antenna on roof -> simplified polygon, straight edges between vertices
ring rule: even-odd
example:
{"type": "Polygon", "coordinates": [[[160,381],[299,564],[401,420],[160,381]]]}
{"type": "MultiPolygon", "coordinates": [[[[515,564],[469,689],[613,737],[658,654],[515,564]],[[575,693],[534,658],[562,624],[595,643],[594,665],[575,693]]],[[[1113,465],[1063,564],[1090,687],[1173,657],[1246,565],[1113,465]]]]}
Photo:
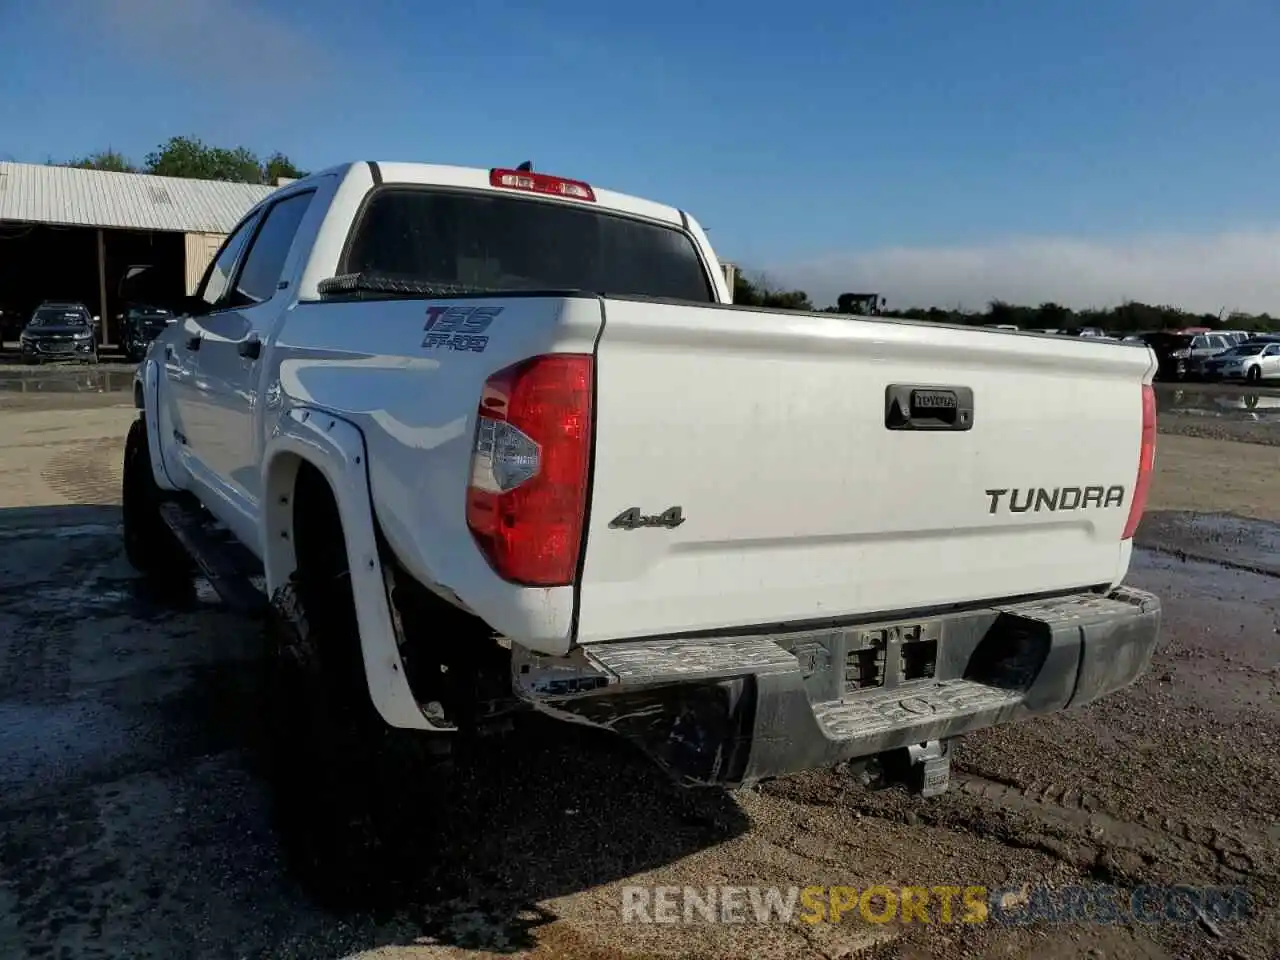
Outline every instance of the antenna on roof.
{"type": "Polygon", "coordinates": [[[516,168],[518,172],[533,172],[532,161],[525,161],[516,168]]]}

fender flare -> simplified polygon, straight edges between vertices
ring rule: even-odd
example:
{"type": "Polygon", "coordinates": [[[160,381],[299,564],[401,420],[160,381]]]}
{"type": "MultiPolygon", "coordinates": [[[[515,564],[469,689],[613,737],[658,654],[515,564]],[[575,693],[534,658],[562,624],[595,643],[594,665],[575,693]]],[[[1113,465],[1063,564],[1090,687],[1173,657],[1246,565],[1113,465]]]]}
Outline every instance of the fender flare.
{"type": "Polygon", "coordinates": [[[183,489],[171,479],[164,460],[159,423],[159,364],[153,359],[148,359],[139,371],[141,377],[135,374],[135,382],[140,379],[143,395],[143,408],[142,413],[145,420],[148,448],[153,476],[157,485],[164,490],[172,492],[183,489]]]}
{"type": "Polygon", "coordinates": [[[269,595],[273,595],[296,569],[293,533],[293,490],[298,468],[304,462],[317,469],[327,481],[336,501],[345,540],[366,680],[371,700],[384,721],[393,727],[448,732],[432,723],[424,714],[409,686],[399,652],[377,539],[364,438],[357,426],[323,410],[299,406],[283,414],[266,442],[262,462],[262,553],[269,595]]]}

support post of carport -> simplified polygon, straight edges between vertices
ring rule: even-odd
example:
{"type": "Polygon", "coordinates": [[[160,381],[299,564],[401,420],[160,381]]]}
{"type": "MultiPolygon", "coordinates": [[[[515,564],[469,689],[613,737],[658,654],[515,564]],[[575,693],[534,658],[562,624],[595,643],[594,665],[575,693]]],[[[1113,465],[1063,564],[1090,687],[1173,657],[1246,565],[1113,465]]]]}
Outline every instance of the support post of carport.
{"type": "Polygon", "coordinates": [[[102,228],[97,228],[97,260],[100,301],[101,333],[100,346],[112,346],[109,339],[109,319],[107,307],[105,264],[105,249],[104,232],[102,228]]]}

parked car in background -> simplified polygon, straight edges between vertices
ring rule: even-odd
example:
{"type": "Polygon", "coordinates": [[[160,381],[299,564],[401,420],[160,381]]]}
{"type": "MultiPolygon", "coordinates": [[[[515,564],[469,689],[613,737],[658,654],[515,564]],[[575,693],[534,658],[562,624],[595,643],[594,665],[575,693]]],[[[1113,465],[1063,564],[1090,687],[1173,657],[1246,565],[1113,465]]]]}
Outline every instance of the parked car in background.
{"type": "Polygon", "coordinates": [[[156,307],[142,306],[131,306],[119,316],[122,344],[129,362],[139,362],[144,357],[149,343],[175,318],[171,310],[156,307]]]}
{"type": "Polygon", "coordinates": [[[1202,379],[1205,375],[1205,363],[1237,345],[1234,338],[1222,332],[1196,334],[1192,337],[1189,349],[1190,353],[1187,359],[1185,377],[1192,379],[1202,379]]]}
{"type": "Polygon", "coordinates": [[[1191,343],[1194,337],[1186,334],[1162,331],[1143,335],[1143,339],[1156,355],[1158,363],[1156,380],[1182,380],[1186,375],[1187,363],[1191,355],[1191,343]]]}
{"type": "Polygon", "coordinates": [[[98,319],[81,303],[45,302],[38,307],[22,330],[19,337],[22,361],[28,364],[38,364],[46,360],[74,360],[86,363],[98,363],[98,355],[95,333],[98,319]]]}
{"type": "Polygon", "coordinates": [[[1059,335],[1094,340],[1119,342],[1122,338],[1122,334],[1107,331],[1095,326],[1077,327],[1055,331],[1059,335]]]}
{"type": "Polygon", "coordinates": [[[1252,382],[1280,377],[1280,342],[1251,341],[1236,346],[1205,361],[1203,371],[1204,378],[1227,380],[1241,379],[1252,382]]]}

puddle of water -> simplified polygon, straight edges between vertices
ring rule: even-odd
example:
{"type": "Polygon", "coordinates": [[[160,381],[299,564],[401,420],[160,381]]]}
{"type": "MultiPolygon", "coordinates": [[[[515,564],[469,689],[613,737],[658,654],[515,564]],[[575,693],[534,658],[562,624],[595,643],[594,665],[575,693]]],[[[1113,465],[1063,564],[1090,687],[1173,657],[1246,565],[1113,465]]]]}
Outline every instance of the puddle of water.
{"type": "Polygon", "coordinates": [[[1223,391],[1193,387],[1169,386],[1156,390],[1158,413],[1201,416],[1245,422],[1280,423],[1280,394],[1272,390],[1264,391],[1223,391]]]}
{"type": "Polygon", "coordinates": [[[0,392],[21,393],[93,393],[126,392],[132,389],[133,369],[96,369],[92,367],[57,367],[35,369],[29,371],[0,371],[0,392]]]}

